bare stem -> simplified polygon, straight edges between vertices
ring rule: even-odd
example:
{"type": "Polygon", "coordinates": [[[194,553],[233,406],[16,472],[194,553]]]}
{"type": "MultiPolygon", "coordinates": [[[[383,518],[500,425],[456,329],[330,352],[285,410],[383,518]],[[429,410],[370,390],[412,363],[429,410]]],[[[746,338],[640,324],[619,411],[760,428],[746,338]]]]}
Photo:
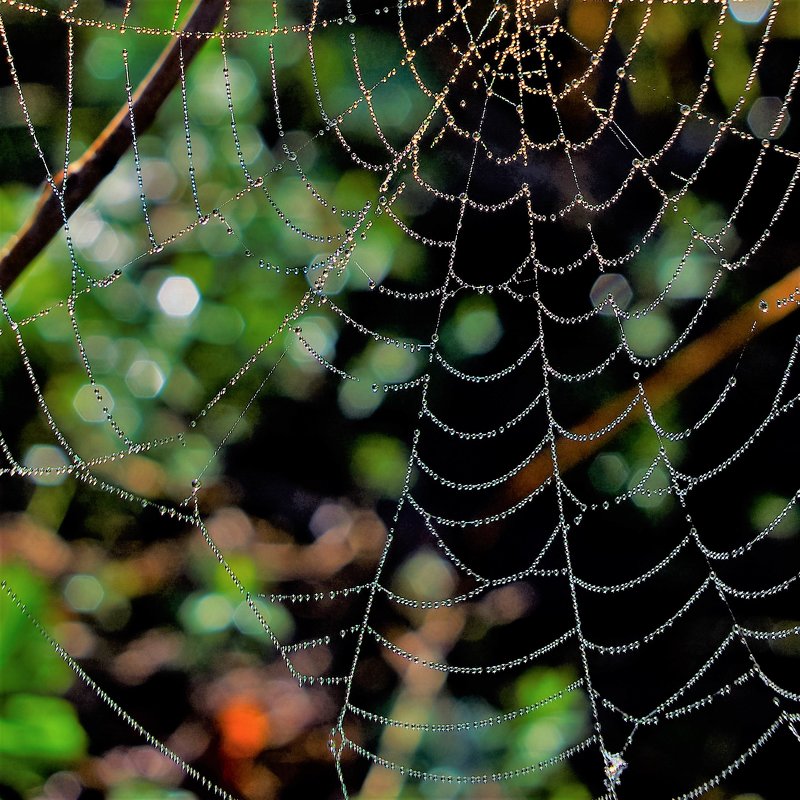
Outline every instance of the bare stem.
{"type": "MultiPolygon", "coordinates": [[[[180,75],[179,51],[182,45],[184,62],[188,65],[211,35],[225,7],[225,0],[196,0],[182,32],[178,32],[136,90],[132,103],[137,132],[141,134],[149,128],[161,107],[178,82],[180,75]]],[[[64,203],[66,215],[71,216],[113,169],[132,143],[130,111],[126,102],[81,158],[69,166],[64,203]]],[[[48,183],[44,188],[31,215],[22,227],[6,244],[0,252],[0,292],[7,292],[14,282],[62,228],[63,216],[59,198],[48,183]]],[[[65,179],[61,171],[53,180],[60,191],[65,179]]]]}
{"type": "MultiPolygon", "coordinates": [[[[785,302],[778,306],[777,301],[791,294],[800,280],[799,266],[756,297],[743,305],[714,329],[677,352],[656,372],[643,382],[643,389],[650,405],[654,410],[662,406],[722,361],[743,348],[751,336],[757,335],[798,309],[798,304],[785,302]],[[767,303],[768,313],[760,311],[762,301],[767,303]],[[759,323],[753,328],[754,319],[759,323]]],[[[629,426],[643,417],[644,409],[640,402],[604,436],[581,442],[561,436],[556,443],[559,472],[563,473],[591,456],[629,426]]],[[[529,494],[553,474],[552,459],[549,451],[541,453],[509,483],[507,500],[514,502],[529,494]]],[[[632,387],[620,393],[572,429],[574,434],[591,434],[612,423],[625,409],[637,395],[638,387],[632,387]]]]}

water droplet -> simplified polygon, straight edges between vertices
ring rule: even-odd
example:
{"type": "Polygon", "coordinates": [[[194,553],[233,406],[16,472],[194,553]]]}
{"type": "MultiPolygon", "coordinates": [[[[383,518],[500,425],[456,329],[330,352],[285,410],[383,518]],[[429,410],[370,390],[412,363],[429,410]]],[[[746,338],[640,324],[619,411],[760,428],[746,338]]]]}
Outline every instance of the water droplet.
{"type": "Polygon", "coordinates": [[[764,299],[761,299],[759,303],[759,309],[764,313],[765,313],[769,310],[769,306],[768,302],[764,299]]]}

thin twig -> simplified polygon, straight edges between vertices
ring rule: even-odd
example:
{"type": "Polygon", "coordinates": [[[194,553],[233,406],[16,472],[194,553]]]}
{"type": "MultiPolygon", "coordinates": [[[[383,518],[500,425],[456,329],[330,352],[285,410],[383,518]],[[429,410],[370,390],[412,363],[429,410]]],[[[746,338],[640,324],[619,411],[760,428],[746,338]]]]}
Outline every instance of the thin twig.
{"type": "MultiPolygon", "coordinates": [[[[741,307],[714,329],[680,350],[655,373],[643,382],[642,387],[652,409],[661,407],[723,360],[743,348],[751,337],[757,335],[798,309],[798,302],[776,302],[787,298],[800,284],[800,266],[741,307]],[[761,311],[761,302],[767,303],[768,314],[761,311]],[[754,330],[753,321],[758,323],[754,330]]],[[[591,456],[629,426],[643,417],[645,408],[639,402],[607,435],[581,442],[561,436],[556,443],[559,472],[562,474],[591,456]]],[[[549,450],[537,457],[509,483],[506,500],[512,503],[531,493],[554,473],[552,459],[549,450]]],[[[571,430],[575,434],[590,434],[603,428],[613,422],[635,398],[638,392],[638,386],[622,391],[571,430]]]]}
{"type": "MultiPolygon", "coordinates": [[[[182,44],[184,62],[188,65],[210,36],[225,8],[226,0],[196,0],[182,33],[177,34],[136,90],[132,104],[136,127],[139,135],[149,128],[161,107],[178,82],[180,75],[179,52],[182,44]]],[[[82,157],[69,167],[64,203],[67,216],[71,216],[112,170],[131,144],[131,113],[126,102],[82,157]]],[[[8,241],[0,254],[0,292],[7,292],[14,282],[60,230],[64,222],[59,199],[48,183],[43,190],[32,214],[15,236],[8,241]]],[[[65,177],[61,171],[53,180],[60,191],[65,177]]]]}

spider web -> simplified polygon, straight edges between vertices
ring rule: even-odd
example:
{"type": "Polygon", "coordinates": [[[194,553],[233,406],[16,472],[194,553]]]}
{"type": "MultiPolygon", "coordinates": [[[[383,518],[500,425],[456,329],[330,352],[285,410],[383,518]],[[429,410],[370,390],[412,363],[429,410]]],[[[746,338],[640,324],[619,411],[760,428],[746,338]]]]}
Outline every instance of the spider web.
{"type": "MultiPolygon", "coordinates": [[[[27,309],[23,293],[2,296],[4,350],[27,378],[27,402],[43,419],[63,462],[26,463],[3,420],[4,482],[67,478],[82,492],[196,529],[263,629],[265,659],[277,659],[301,687],[336,697],[328,746],[342,796],[396,796],[403,785],[444,785],[443,796],[494,797],[489,787],[530,792],[560,770],[574,770],[595,797],[700,797],[746,773],[757,787],[791,781],[790,761],[762,761],[769,750],[790,754],[799,740],[797,682],[789,663],[796,650],[797,537],[782,534],[797,516],[797,326],[791,315],[800,300],[791,217],[800,165],[796,125],[797,53],[780,34],[798,7],[777,2],[748,17],[754,4],[708,5],[440,2],[275,4],[269,9],[229,3],[217,32],[181,33],[185,10],[134,2],[96,15],[77,1],[60,13],[67,56],[64,170],[69,165],[74,84],[84,48],[97,41],[118,43],[133,139],[125,181],[141,218],[133,256],[109,265],[80,246],[89,217],[68,219],[51,155],[40,143],[3,18],[2,36],[29,139],[64,213],[60,280],[47,307],[27,309]],[[389,480],[396,496],[386,522],[355,562],[259,595],[214,535],[207,487],[252,444],[279,461],[290,449],[326,449],[337,426],[395,433],[407,446],[406,466],[389,480]],[[84,330],[82,309],[105,303],[109,314],[122,313],[131,284],[144,284],[154,269],[163,277],[156,310],[181,325],[195,313],[202,284],[209,299],[250,292],[284,298],[282,319],[243,319],[251,356],[226,358],[218,384],[195,391],[179,424],[158,425],[159,398],[146,407],[154,425],[130,424],[96,376],[101,341],[84,330]],[[183,41],[203,35],[219,79],[214,90],[195,82],[181,50],[180,90],[169,101],[181,135],[170,143],[137,135],[132,75],[143,68],[122,49],[132,37],[183,41]],[[74,411],[53,408],[29,351],[29,337],[56,316],[69,326],[87,407],[102,421],[84,433],[74,411]],[[135,485],[125,467],[145,457],[167,465],[198,430],[214,442],[168,498],[135,485]],[[676,16],[689,20],[699,60],[668,93],[654,65],[659,39],[676,16]],[[158,146],[183,160],[172,216],[158,213],[144,156],[158,146]],[[567,680],[526,704],[502,705],[513,679],[546,665],[571,665],[567,680]],[[567,704],[584,723],[511,748],[527,719],[544,719],[567,704]],[[220,110],[230,133],[228,152],[197,157],[197,139],[212,106],[220,110]],[[264,88],[266,147],[242,131],[247,80],[264,88]],[[282,423],[271,385],[278,380],[323,399],[282,423]],[[783,502],[754,530],[736,488],[772,492],[783,502]],[[438,716],[437,695],[476,698],[472,719],[438,716]],[[200,249],[214,253],[211,278],[187,280],[193,266],[180,256],[200,249]],[[335,175],[357,170],[359,204],[342,206],[335,175]],[[229,186],[204,186],[204,160],[226,158],[229,186]],[[286,640],[272,621],[276,606],[291,613],[295,632],[286,640]],[[297,102],[299,73],[312,88],[313,105],[297,102]],[[639,472],[627,469],[620,440],[638,455],[639,472]],[[477,756],[476,739],[491,741],[496,760],[477,756]],[[260,408],[266,433],[247,426],[260,408]]],[[[228,795],[142,727],[32,617],[9,583],[7,594],[101,699],[212,794],[228,795]]],[[[140,358],[127,387],[164,383],[159,364],[140,358]]],[[[36,6],[10,3],[5,17],[48,13],[36,6]]],[[[245,480],[269,473],[259,461],[245,480]]]]}

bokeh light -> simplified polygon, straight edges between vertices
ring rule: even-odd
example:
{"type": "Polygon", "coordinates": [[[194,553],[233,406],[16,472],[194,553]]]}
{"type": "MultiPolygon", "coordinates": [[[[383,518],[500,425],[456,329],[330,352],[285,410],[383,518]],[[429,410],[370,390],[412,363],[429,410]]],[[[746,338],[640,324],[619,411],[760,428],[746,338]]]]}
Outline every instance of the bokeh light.
{"type": "Polygon", "coordinates": [[[788,112],[783,110],[783,100],[775,96],[766,96],[756,99],[747,116],[748,125],[755,136],[761,139],[777,139],[784,133],[790,122],[790,116],[788,112]]]}
{"type": "Polygon", "coordinates": [[[105,590],[97,578],[88,574],[76,574],[69,579],[64,589],[64,597],[71,607],[79,612],[93,612],[99,608],[105,596],[105,590]]]}
{"type": "Polygon", "coordinates": [[[194,282],[186,276],[170,276],[163,281],[157,295],[158,303],[163,312],[172,317],[181,318],[190,316],[196,309],[200,301],[200,294],[194,282]]]}
{"type": "Polygon", "coordinates": [[[627,309],[633,297],[633,291],[628,281],[623,275],[616,273],[608,273],[599,276],[595,281],[590,291],[590,299],[594,308],[603,307],[600,313],[608,315],[614,315],[614,308],[608,301],[609,296],[613,297],[615,305],[622,310],[627,309]]]}
{"type": "Polygon", "coordinates": [[[728,6],[734,19],[742,23],[755,24],[761,21],[766,15],[772,4],[771,0],[728,0],[728,6]]]}
{"type": "Polygon", "coordinates": [[[93,387],[89,384],[84,384],[77,390],[73,399],[73,408],[85,422],[96,423],[103,422],[106,418],[106,413],[113,411],[115,405],[113,397],[107,387],[97,384],[93,387]]]}
{"type": "Polygon", "coordinates": [[[63,483],[68,475],[61,470],[69,464],[64,451],[59,447],[51,445],[42,445],[38,444],[30,447],[23,458],[23,465],[30,469],[42,471],[28,477],[35,483],[44,486],[54,486],[63,483]]]}
{"type": "Polygon", "coordinates": [[[165,376],[158,364],[154,361],[149,359],[137,359],[131,365],[127,372],[125,380],[132,393],[138,398],[152,398],[157,396],[161,391],[165,383],[165,376]]]}

